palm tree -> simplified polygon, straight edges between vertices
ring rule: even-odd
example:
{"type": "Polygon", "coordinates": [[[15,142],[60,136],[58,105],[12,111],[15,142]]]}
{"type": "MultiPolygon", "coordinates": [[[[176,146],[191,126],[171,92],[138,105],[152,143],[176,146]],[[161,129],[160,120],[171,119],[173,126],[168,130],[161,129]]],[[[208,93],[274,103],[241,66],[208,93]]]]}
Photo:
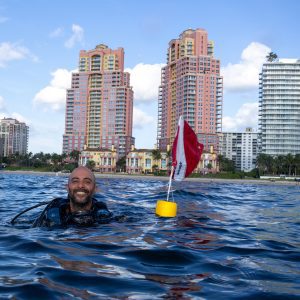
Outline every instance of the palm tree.
{"type": "Polygon", "coordinates": [[[171,170],[172,164],[173,163],[172,158],[172,150],[170,149],[166,152],[166,156],[168,163],[168,165],[167,166],[169,171],[171,170]]]}
{"type": "Polygon", "coordinates": [[[73,149],[75,150],[72,150],[69,154],[70,158],[74,160],[77,164],[79,160],[79,156],[81,152],[77,150],[73,149]]]}
{"type": "Polygon", "coordinates": [[[296,154],[294,157],[295,171],[295,176],[297,176],[297,170],[299,170],[300,168],[300,154],[296,154]]]}
{"type": "Polygon", "coordinates": [[[126,156],[124,156],[120,158],[116,163],[116,169],[120,171],[121,172],[125,172],[126,170],[126,156]]]}
{"type": "Polygon", "coordinates": [[[269,52],[267,56],[266,57],[267,61],[270,62],[276,61],[278,57],[276,53],[272,52],[269,52]]]}
{"type": "Polygon", "coordinates": [[[211,170],[213,166],[212,165],[211,163],[208,163],[206,166],[207,169],[210,170],[211,170]]]}
{"type": "Polygon", "coordinates": [[[45,152],[44,157],[43,159],[46,164],[51,160],[52,155],[50,153],[46,153],[45,152]]]}
{"type": "Polygon", "coordinates": [[[51,160],[56,167],[59,163],[61,163],[61,155],[60,155],[56,153],[52,153],[51,158],[51,160]]]}
{"type": "Polygon", "coordinates": [[[267,164],[268,156],[267,154],[261,153],[257,156],[256,163],[256,165],[259,170],[260,174],[264,174],[268,171],[267,167],[268,168],[267,164]]]}
{"type": "Polygon", "coordinates": [[[41,167],[46,165],[47,163],[47,159],[48,161],[51,157],[51,155],[49,154],[45,154],[42,152],[38,152],[40,153],[35,153],[32,158],[33,160],[34,167],[41,167]]]}
{"type": "Polygon", "coordinates": [[[224,169],[224,159],[225,157],[223,155],[219,154],[217,159],[219,166],[219,170],[221,173],[224,169]]]}
{"type": "Polygon", "coordinates": [[[159,170],[159,168],[157,164],[154,164],[152,167],[152,172],[155,174],[157,174],[159,170]]]}
{"type": "Polygon", "coordinates": [[[294,156],[290,153],[288,154],[287,154],[285,158],[285,162],[287,166],[288,170],[288,173],[289,177],[291,175],[291,171],[295,161],[294,158],[294,156]]]}
{"type": "Polygon", "coordinates": [[[65,161],[67,157],[67,152],[66,154],[65,152],[61,154],[61,159],[60,163],[63,164],[65,161]]]}
{"type": "Polygon", "coordinates": [[[152,157],[155,163],[152,168],[154,168],[155,165],[156,167],[156,169],[159,170],[159,167],[157,161],[158,163],[158,159],[159,161],[162,157],[161,153],[159,149],[156,149],[152,150],[152,157]]]}
{"type": "Polygon", "coordinates": [[[34,153],[30,152],[26,155],[26,157],[27,163],[26,161],[27,166],[30,166],[32,162],[32,158],[33,154],[34,153]]]}
{"type": "Polygon", "coordinates": [[[222,155],[218,155],[219,171],[222,172],[222,171],[227,172],[234,172],[235,170],[235,165],[233,161],[227,158],[222,155]]]}
{"type": "Polygon", "coordinates": [[[278,155],[278,156],[274,158],[274,163],[276,174],[280,174],[283,173],[285,158],[286,157],[282,155],[278,155]]]}
{"type": "Polygon", "coordinates": [[[90,169],[91,170],[93,170],[94,169],[96,165],[95,161],[92,160],[88,160],[86,164],[86,167],[90,169]]]}

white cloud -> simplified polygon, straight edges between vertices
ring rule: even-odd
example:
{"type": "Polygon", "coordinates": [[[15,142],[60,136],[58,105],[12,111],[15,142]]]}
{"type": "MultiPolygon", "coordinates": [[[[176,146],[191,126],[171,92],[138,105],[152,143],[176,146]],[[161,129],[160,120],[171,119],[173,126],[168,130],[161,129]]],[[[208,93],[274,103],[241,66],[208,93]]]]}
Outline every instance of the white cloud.
{"type": "Polygon", "coordinates": [[[63,30],[64,32],[63,28],[59,27],[60,28],[57,28],[48,35],[52,38],[59,37],[63,35],[63,30]]]}
{"type": "Polygon", "coordinates": [[[161,82],[161,69],[165,64],[147,64],[139,63],[132,69],[128,68],[124,69],[131,74],[130,79],[131,84],[133,87],[134,93],[134,97],[135,101],[144,102],[157,101],[158,97],[158,89],[161,82]]]}
{"type": "Polygon", "coordinates": [[[18,113],[14,112],[13,112],[10,117],[15,119],[19,121],[20,122],[22,122],[26,123],[27,126],[31,124],[31,121],[22,115],[18,113]]]}
{"type": "Polygon", "coordinates": [[[18,120],[20,122],[25,122],[27,126],[28,125],[30,124],[30,121],[22,115],[16,112],[10,113],[6,110],[6,106],[4,98],[1,95],[0,97],[0,119],[7,118],[12,118],[18,120]]]}
{"type": "Polygon", "coordinates": [[[148,124],[154,123],[154,119],[152,116],[148,115],[143,111],[135,107],[133,109],[133,127],[136,129],[140,129],[144,126],[148,124]]]}
{"type": "Polygon", "coordinates": [[[39,91],[35,96],[33,102],[36,105],[41,105],[48,109],[48,107],[53,110],[57,111],[63,108],[65,104],[66,96],[66,89],[71,87],[71,77],[72,72],[65,69],[58,69],[52,73],[53,78],[48,86],[39,91]]]}
{"type": "Polygon", "coordinates": [[[228,116],[223,117],[222,130],[224,132],[231,132],[244,130],[247,127],[257,128],[258,122],[258,104],[257,102],[255,103],[244,103],[240,108],[234,117],[226,117],[228,116]]]}
{"type": "Polygon", "coordinates": [[[30,58],[35,61],[37,61],[38,60],[36,56],[32,55],[29,50],[25,47],[14,44],[8,42],[4,42],[0,44],[0,69],[2,66],[2,68],[6,66],[6,65],[9,61],[20,60],[28,58],[30,58]]]}
{"type": "Polygon", "coordinates": [[[50,75],[54,76],[51,82],[51,86],[58,87],[56,88],[61,88],[65,89],[70,88],[71,84],[71,80],[72,72],[74,71],[69,71],[65,69],[58,69],[50,75]]]}
{"type": "Polygon", "coordinates": [[[6,113],[0,113],[0,119],[7,118],[12,118],[17,120],[17,121],[26,123],[26,125],[30,125],[32,123],[29,120],[20,114],[15,112],[14,112],[10,114],[6,113]]]}
{"type": "Polygon", "coordinates": [[[263,44],[255,42],[252,42],[244,49],[241,55],[241,61],[236,64],[229,64],[221,69],[221,73],[223,77],[224,83],[224,91],[232,91],[230,92],[239,91],[244,91],[258,88],[259,78],[259,74],[261,70],[262,65],[266,60],[266,56],[271,50],[270,48],[263,44]]]}
{"type": "Polygon", "coordinates": [[[78,25],[74,24],[72,26],[72,30],[73,34],[72,35],[65,43],[65,47],[70,48],[74,47],[74,46],[77,42],[81,43],[83,40],[84,35],[84,31],[83,28],[78,25]]]}

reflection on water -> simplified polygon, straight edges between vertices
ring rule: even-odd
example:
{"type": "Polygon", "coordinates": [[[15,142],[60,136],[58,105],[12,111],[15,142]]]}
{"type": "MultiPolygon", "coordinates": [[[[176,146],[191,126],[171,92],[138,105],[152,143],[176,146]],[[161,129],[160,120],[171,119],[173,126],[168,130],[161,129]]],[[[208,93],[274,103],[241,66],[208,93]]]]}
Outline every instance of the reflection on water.
{"type": "Polygon", "coordinates": [[[36,217],[43,208],[38,208],[27,213],[18,220],[18,224],[13,227],[8,223],[18,212],[37,203],[65,196],[66,177],[7,174],[0,173],[0,284],[0,299],[209,299],[296,299],[300,294],[300,248],[299,227],[300,213],[299,186],[260,186],[219,183],[183,182],[174,184],[174,198],[178,203],[178,216],[170,219],[159,218],[154,215],[156,200],[166,198],[167,182],[158,180],[126,179],[97,179],[100,190],[97,195],[99,199],[105,201],[115,216],[124,216],[116,221],[91,228],[73,228],[50,230],[30,227],[28,222],[36,217]]]}

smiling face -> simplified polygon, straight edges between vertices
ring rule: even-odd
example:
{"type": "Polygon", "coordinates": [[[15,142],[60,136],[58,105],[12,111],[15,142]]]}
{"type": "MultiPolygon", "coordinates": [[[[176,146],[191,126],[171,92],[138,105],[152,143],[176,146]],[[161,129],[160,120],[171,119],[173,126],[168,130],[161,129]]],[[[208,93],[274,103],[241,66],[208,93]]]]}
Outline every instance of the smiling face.
{"type": "Polygon", "coordinates": [[[86,167],[80,166],[73,171],[70,175],[67,187],[68,192],[70,200],[70,207],[72,212],[80,210],[89,210],[92,205],[92,198],[95,192],[96,188],[95,182],[95,178],[92,172],[86,167]]]}

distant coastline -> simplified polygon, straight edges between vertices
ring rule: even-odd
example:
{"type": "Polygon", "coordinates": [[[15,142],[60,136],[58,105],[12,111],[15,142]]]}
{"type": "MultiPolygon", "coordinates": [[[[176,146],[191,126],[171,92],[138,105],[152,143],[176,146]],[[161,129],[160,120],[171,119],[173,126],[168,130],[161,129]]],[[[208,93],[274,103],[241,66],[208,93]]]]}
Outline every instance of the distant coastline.
{"type": "MultiPolygon", "coordinates": [[[[254,184],[275,185],[300,185],[300,182],[287,180],[278,180],[256,179],[233,179],[211,178],[185,178],[184,181],[204,182],[213,183],[227,183],[250,184],[254,184]]],[[[144,175],[136,174],[138,175],[122,174],[106,174],[94,172],[96,178],[109,178],[132,179],[158,180],[168,181],[170,177],[164,176],[144,175]]],[[[29,171],[21,171],[23,170],[10,171],[1,169],[0,173],[7,174],[16,174],[35,175],[58,176],[68,177],[70,173],[54,172],[29,171]]]]}

